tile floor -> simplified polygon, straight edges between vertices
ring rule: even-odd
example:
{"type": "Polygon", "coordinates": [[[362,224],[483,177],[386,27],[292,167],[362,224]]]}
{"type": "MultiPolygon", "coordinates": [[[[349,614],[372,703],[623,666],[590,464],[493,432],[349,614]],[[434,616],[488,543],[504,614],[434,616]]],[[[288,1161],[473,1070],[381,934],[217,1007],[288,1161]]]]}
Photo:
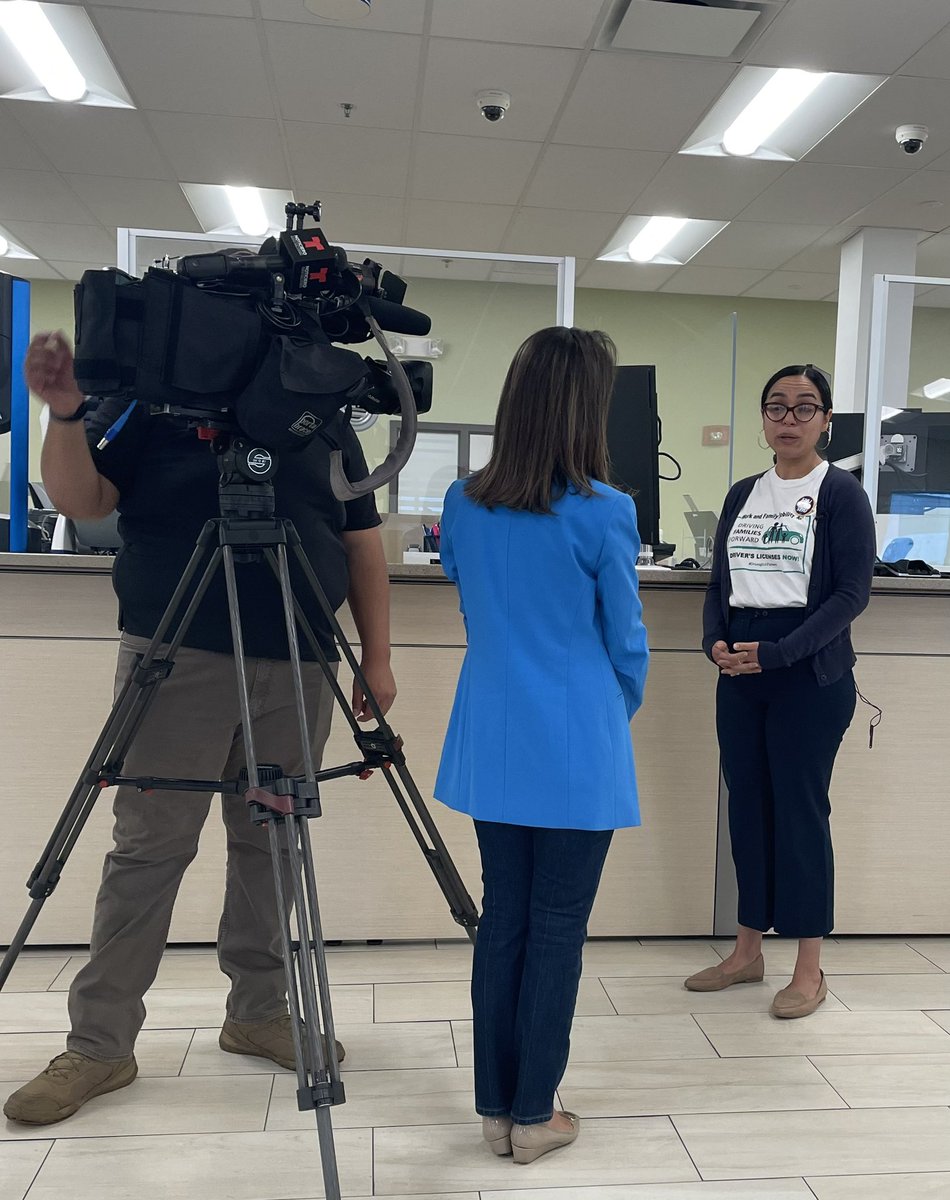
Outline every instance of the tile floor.
{"type": "MultiPolygon", "coordinates": [[[[831,993],[825,1007],[809,1020],[782,1023],[767,1016],[769,1000],[791,966],[792,947],[775,941],[767,947],[767,981],[717,994],[687,994],[682,977],[728,953],[728,943],[709,941],[596,941],[588,946],[569,1067],[560,1091],[561,1103],[586,1117],[577,1145],[525,1168],[494,1158],[480,1140],[471,1100],[472,1035],[467,983],[471,954],[467,943],[335,947],[327,954],[339,1035],[346,1044],[347,1104],[333,1113],[343,1191],[347,1197],[434,1200],[950,1200],[950,938],[852,939],[828,942],[824,959],[831,993]]],[[[93,1102],[65,1124],[41,1130],[0,1123],[0,1200],[317,1200],[323,1193],[312,1114],[296,1110],[294,1076],[264,1061],[223,1054],[216,1044],[226,985],[210,950],[169,950],[147,1004],[150,1013],[137,1050],[141,1076],[131,1088],[93,1102]]],[[[54,951],[25,953],[0,998],[0,1092],[12,1090],[60,1050],[66,1023],[66,989],[84,957],[54,951]]]]}

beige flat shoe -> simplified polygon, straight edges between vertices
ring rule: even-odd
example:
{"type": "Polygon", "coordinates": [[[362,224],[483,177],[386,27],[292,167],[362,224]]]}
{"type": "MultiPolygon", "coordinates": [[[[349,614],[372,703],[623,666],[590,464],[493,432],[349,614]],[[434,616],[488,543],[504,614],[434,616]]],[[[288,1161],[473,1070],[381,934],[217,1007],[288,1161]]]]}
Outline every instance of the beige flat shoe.
{"type": "Polygon", "coordinates": [[[760,954],[751,964],[734,972],[725,971],[721,965],[712,966],[693,975],[686,980],[684,986],[689,990],[699,992],[711,992],[723,990],[736,984],[751,982],[762,982],[764,977],[764,957],[760,954]]]}
{"type": "Polygon", "coordinates": [[[511,1155],[512,1151],[511,1139],[512,1121],[507,1117],[482,1117],[482,1129],[483,1137],[494,1154],[498,1156],[506,1156],[511,1155]]]}
{"type": "Polygon", "coordinates": [[[780,990],[775,996],[770,1009],[771,1014],[775,1017],[786,1019],[792,1019],[811,1015],[826,1000],[828,989],[823,970],[821,976],[821,982],[816,996],[810,998],[806,997],[800,992],[789,987],[780,990]]]}
{"type": "Polygon", "coordinates": [[[568,1132],[560,1132],[542,1124],[525,1126],[517,1125],[511,1129],[511,1145],[515,1163],[527,1164],[551,1151],[573,1143],[578,1137],[581,1119],[575,1114],[567,1112],[561,1114],[571,1120],[572,1130],[568,1132]]]}

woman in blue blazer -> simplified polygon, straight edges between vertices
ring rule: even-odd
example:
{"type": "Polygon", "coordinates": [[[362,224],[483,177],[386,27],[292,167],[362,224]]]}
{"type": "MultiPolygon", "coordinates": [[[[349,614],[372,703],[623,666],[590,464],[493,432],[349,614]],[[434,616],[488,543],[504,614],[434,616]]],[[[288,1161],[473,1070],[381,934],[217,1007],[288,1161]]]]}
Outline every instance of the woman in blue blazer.
{"type": "Polygon", "coordinates": [[[603,333],[557,327],[530,336],[514,356],[500,399],[491,462],[471,479],[454,483],[446,496],[441,531],[441,563],[458,588],[468,642],[435,790],[438,800],[474,818],[483,867],[484,902],[472,971],[476,1105],[490,1148],[524,1163],[577,1138],[578,1117],[554,1111],[555,1092],[566,1066],[587,924],[614,829],[640,824],[629,722],[641,704],[648,657],[635,566],[640,546],[632,498],[608,486],[606,425],[616,350],[603,333]]]}

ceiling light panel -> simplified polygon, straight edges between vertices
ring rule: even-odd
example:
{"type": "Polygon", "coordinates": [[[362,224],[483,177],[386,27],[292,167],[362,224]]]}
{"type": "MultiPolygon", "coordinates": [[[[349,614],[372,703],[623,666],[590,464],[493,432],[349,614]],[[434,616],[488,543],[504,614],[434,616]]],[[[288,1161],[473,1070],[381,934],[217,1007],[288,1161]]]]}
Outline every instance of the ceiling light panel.
{"type": "Polygon", "coordinates": [[[33,3],[29,0],[0,0],[0,57],[5,63],[4,78],[15,85],[3,94],[3,98],[50,103],[65,102],[96,107],[135,108],[134,104],[85,10],[73,5],[33,3]],[[11,52],[5,53],[4,40],[11,52]]]}
{"type": "Polygon", "coordinates": [[[650,216],[631,216],[624,219],[610,241],[598,257],[600,261],[677,266],[685,264],[727,226],[728,222],[692,219],[663,215],[650,216]]]}
{"type": "Polygon", "coordinates": [[[262,237],[269,231],[283,230],[285,226],[285,205],[293,200],[292,192],[286,190],[196,183],[180,183],[181,188],[201,226],[208,233],[225,236],[262,237]]]}
{"type": "Polygon", "coordinates": [[[798,161],[881,86],[886,77],[877,76],[808,72],[783,68],[743,67],[680,150],[684,154],[717,157],[741,156],[763,160],[798,161]]]}

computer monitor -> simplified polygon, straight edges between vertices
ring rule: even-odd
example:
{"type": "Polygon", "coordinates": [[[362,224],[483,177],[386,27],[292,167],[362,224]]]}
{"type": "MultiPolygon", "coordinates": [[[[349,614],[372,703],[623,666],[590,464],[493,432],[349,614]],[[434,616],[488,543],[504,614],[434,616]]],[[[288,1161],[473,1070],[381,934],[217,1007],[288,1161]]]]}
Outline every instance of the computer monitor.
{"type": "Polygon", "coordinates": [[[684,499],[688,507],[684,514],[685,519],[695,543],[695,556],[701,561],[711,556],[718,525],[718,518],[715,512],[708,510],[700,510],[690,494],[684,494],[684,499]]]}
{"type": "Polygon", "coordinates": [[[882,561],[891,563],[906,560],[921,560],[933,566],[941,567],[950,563],[950,493],[898,492],[890,496],[890,513],[877,519],[882,561]]]}

